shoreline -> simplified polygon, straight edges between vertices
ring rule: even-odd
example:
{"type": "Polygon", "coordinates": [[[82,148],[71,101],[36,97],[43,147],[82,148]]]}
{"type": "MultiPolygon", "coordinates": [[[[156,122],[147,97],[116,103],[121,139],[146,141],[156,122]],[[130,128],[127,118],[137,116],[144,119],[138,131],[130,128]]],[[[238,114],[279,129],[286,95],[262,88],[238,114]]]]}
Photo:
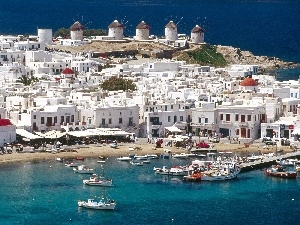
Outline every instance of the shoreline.
{"type": "MultiPolygon", "coordinates": [[[[43,161],[56,160],[56,158],[60,158],[66,160],[75,160],[77,156],[85,158],[93,158],[98,159],[100,155],[106,158],[109,157],[114,157],[127,156],[131,154],[140,155],[153,154],[162,155],[166,150],[170,150],[172,154],[176,153],[189,152],[187,149],[167,146],[163,146],[160,148],[155,148],[155,144],[144,143],[140,143],[120,143],[117,149],[112,148],[108,145],[102,146],[97,144],[93,145],[80,145],[68,146],[65,149],[77,150],[73,152],[66,151],[58,152],[54,154],[50,152],[39,152],[41,151],[16,153],[15,150],[13,153],[0,155],[0,164],[10,164],[21,162],[43,161]],[[130,147],[137,147],[142,149],[140,150],[129,150],[130,147]]],[[[240,156],[245,156],[251,154],[257,155],[260,153],[272,153],[277,151],[275,146],[269,146],[268,149],[264,148],[264,145],[260,143],[253,144],[246,148],[243,144],[216,143],[212,149],[217,150],[217,152],[225,151],[230,152],[240,156]]],[[[282,153],[286,153],[294,151],[288,146],[281,146],[278,152],[282,153]]],[[[64,145],[62,148],[64,150],[64,145]]]]}

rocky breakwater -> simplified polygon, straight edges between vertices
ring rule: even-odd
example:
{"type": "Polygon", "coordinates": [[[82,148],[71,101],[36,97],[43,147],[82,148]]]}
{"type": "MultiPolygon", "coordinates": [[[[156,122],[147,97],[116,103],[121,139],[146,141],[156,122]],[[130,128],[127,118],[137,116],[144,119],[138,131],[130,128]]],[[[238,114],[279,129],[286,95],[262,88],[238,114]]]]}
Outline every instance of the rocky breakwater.
{"type": "Polygon", "coordinates": [[[262,56],[256,56],[251,53],[252,52],[246,51],[242,51],[241,49],[230,46],[224,46],[218,45],[217,48],[217,52],[222,54],[228,63],[229,64],[250,64],[257,65],[262,69],[283,68],[291,68],[299,65],[295,63],[291,62],[287,62],[283,61],[278,58],[274,57],[262,56]]]}

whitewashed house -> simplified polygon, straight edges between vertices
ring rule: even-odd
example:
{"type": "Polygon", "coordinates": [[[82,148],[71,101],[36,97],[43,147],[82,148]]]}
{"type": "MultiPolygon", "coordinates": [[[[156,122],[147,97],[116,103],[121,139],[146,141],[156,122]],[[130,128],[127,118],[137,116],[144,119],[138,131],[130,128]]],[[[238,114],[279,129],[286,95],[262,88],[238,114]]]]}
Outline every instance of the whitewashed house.
{"type": "Polygon", "coordinates": [[[199,43],[204,43],[204,32],[205,32],[203,28],[202,28],[198,25],[196,25],[191,31],[191,41],[192,43],[201,44],[199,43]]]}
{"type": "Polygon", "coordinates": [[[165,39],[171,41],[176,41],[178,39],[178,35],[177,26],[173,21],[170,21],[165,27],[165,39]]]}
{"type": "Polygon", "coordinates": [[[150,40],[149,39],[150,26],[148,25],[143,21],[142,21],[137,25],[136,30],[136,37],[135,35],[134,39],[140,41],[146,40],[150,40]]]}
{"type": "Polygon", "coordinates": [[[8,119],[3,119],[5,118],[1,119],[0,120],[0,147],[2,147],[6,144],[11,143],[16,141],[16,126],[12,124],[10,120],[8,119]]]}

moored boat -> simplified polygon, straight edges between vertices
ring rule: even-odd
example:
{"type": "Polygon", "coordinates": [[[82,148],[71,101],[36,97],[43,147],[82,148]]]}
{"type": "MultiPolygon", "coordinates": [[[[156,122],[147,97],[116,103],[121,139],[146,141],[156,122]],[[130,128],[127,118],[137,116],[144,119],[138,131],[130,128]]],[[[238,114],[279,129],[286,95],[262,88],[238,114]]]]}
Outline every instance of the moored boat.
{"type": "Polygon", "coordinates": [[[95,170],[91,168],[87,167],[89,166],[84,165],[80,165],[76,168],[73,168],[73,170],[75,173],[88,174],[94,174],[95,172],[95,170]]]}
{"type": "Polygon", "coordinates": [[[297,176],[297,171],[293,170],[290,170],[286,167],[284,167],[280,165],[273,165],[273,166],[265,170],[265,174],[268,176],[284,178],[296,178],[297,176]]]}
{"type": "Polygon", "coordinates": [[[65,167],[78,167],[78,163],[68,162],[66,162],[65,165],[65,167]]]}
{"type": "Polygon", "coordinates": [[[112,186],[112,179],[108,179],[98,175],[99,174],[94,174],[88,179],[83,180],[83,184],[89,185],[92,186],[103,186],[108,187],[112,186]]]}
{"type": "Polygon", "coordinates": [[[130,157],[124,157],[122,156],[116,159],[119,161],[129,161],[127,162],[132,161],[132,158],[130,157]]]}
{"type": "Polygon", "coordinates": [[[106,193],[104,190],[104,194],[101,196],[99,202],[95,201],[95,199],[91,198],[86,201],[83,201],[79,200],[78,202],[78,206],[81,207],[90,209],[103,210],[114,210],[116,205],[116,202],[113,200],[107,197],[106,193]]]}

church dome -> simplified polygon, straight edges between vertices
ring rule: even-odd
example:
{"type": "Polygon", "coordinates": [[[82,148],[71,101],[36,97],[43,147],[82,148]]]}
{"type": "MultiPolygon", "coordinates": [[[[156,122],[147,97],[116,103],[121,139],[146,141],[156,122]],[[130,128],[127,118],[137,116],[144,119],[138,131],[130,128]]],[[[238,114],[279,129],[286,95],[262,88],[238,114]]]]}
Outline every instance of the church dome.
{"type": "Polygon", "coordinates": [[[257,86],[258,85],[256,81],[254,79],[247,77],[248,78],[244,78],[244,80],[239,84],[242,86],[257,86]]]}
{"type": "Polygon", "coordinates": [[[72,69],[68,68],[67,68],[63,70],[62,73],[63,74],[74,74],[74,71],[72,69]]]}

